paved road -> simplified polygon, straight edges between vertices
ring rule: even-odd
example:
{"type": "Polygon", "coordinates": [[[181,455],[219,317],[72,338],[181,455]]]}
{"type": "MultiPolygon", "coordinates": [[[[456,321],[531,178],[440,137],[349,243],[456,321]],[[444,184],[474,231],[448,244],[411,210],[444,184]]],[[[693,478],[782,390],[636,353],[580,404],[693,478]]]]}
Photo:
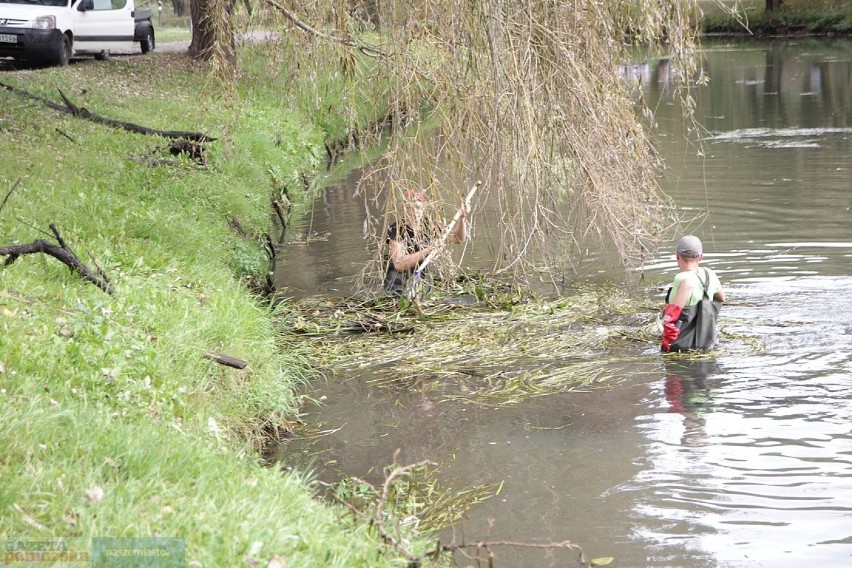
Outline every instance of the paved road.
{"type": "MultiPolygon", "coordinates": [[[[189,39],[184,41],[162,42],[156,42],[155,52],[162,52],[171,53],[184,52],[188,50],[190,43],[189,39]]],[[[43,66],[41,66],[25,62],[19,62],[9,59],[0,58],[0,72],[25,69],[37,69],[43,66]]],[[[244,33],[243,38],[243,42],[259,42],[268,41],[276,36],[274,33],[266,31],[253,31],[244,33]]],[[[137,45],[130,49],[112,52],[110,56],[123,57],[141,56],[140,47],[137,45]]],[[[93,56],[78,56],[71,60],[93,59],[93,56]]]]}
{"type": "MultiPolygon", "coordinates": [[[[11,59],[0,58],[0,72],[6,71],[25,70],[34,70],[45,68],[45,66],[34,62],[18,61],[11,59]]],[[[191,42],[187,41],[156,43],[155,52],[186,52],[191,42]]],[[[135,46],[134,48],[130,49],[111,52],[111,57],[120,58],[142,56],[139,46],[135,46]]],[[[71,61],[72,66],[76,61],[90,60],[94,59],[94,56],[88,55],[74,56],[71,61]]]]}

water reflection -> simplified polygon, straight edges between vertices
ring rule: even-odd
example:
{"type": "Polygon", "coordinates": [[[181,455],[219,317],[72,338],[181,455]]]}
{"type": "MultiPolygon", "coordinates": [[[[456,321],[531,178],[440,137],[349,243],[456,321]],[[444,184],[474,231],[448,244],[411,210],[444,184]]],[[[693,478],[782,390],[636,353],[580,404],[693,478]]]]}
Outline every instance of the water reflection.
{"type": "Polygon", "coordinates": [[[683,425],[684,431],[681,437],[681,445],[700,445],[705,435],[705,414],[710,410],[711,395],[712,393],[709,378],[721,372],[721,368],[715,358],[692,360],[685,360],[669,357],[664,361],[665,371],[665,379],[664,391],[670,412],[678,413],[684,417],[683,425]]]}
{"type": "Polygon", "coordinates": [[[679,537],[687,547],[710,553],[717,565],[797,566],[802,559],[837,567],[849,559],[850,528],[852,495],[850,452],[852,448],[848,423],[837,418],[852,409],[848,397],[851,389],[837,374],[838,368],[849,367],[849,355],[833,360],[834,376],[815,377],[807,373],[799,373],[765,353],[755,365],[716,371],[704,379],[704,368],[688,378],[692,384],[685,388],[682,374],[674,385],[668,367],[664,392],[666,412],[642,417],[638,424],[650,442],[644,470],[622,489],[637,493],[633,514],[637,517],[636,536],[659,546],[679,537]],[[661,526],[645,522],[649,519],[668,519],[671,524],[661,526]],[[682,418],[673,421],[671,409],[683,407],[682,418]],[[672,393],[689,395],[672,406],[672,393]]]}

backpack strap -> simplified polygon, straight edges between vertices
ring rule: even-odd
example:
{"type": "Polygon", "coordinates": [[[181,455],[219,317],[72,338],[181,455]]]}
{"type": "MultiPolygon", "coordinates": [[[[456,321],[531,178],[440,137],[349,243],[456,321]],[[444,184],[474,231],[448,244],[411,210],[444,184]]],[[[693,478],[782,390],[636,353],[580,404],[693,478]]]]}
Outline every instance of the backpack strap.
{"type": "Polygon", "coordinates": [[[699,281],[703,288],[703,298],[709,299],[708,291],[710,280],[709,272],[708,269],[704,268],[704,274],[706,277],[706,281],[702,281],[699,275],[699,281]]]}

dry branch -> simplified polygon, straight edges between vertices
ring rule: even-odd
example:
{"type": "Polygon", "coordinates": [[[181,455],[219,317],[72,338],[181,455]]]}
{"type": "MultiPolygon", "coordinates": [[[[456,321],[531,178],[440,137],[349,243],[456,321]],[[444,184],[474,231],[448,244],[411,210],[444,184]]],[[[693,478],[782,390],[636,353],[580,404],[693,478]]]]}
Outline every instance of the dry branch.
{"type": "Polygon", "coordinates": [[[43,239],[39,239],[31,243],[22,245],[13,245],[0,247],[0,256],[6,256],[4,266],[9,266],[21,256],[28,254],[43,253],[55,258],[68,266],[71,271],[79,273],[83,278],[109,294],[113,294],[113,288],[101,268],[97,267],[97,273],[83,264],[72,250],[68,247],[55,225],[51,224],[50,228],[56,238],[59,246],[43,239]],[[98,273],[104,276],[103,279],[98,273]]]}
{"type": "MultiPolygon", "coordinates": [[[[559,542],[537,543],[503,540],[497,541],[482,540],[470,543],[455,543],[455,536],[452,543],[443,546],[439,540],[434,547],[419,555],[412,551],[407,541],[399,532],[397,523],[388,521],[387,508],[394,485],[402,478],[410,475],[413,470],[428,466],[436,466],[436,463],[426,460],[402,466],[396,465],[400,450],[394,452],[394,467],[387,475],[380,490],[369,482],[357,477],[351,478],[354,482],[368,486],[376,497],[375,502],[366,509],[359,509],[348,503],[344,503],[356,515],[368,520],[378,533],[382,541],[406,559],[409,567],[421,567],[427,559],[438,561],[441,555],[459,553],[471,559],[466,551],[473,550],[477,563],[482,562],[481,553],[486,553],[488,566],[494,566],[494,561],[492,549],[496,547],[507,547],[537,549],[564,549],[578,554],[578,564],[583,565],[590,565],[581,547],[568,540],[559,542]]],[[[393,521],[393,506],[389,520],[393,521]]]]}
{"type": "MultiPolygon", "coordinates": [[[[398,478],[408,475],[412,470],[430,465],[434,467],[438,464],[427,460],[404,466],[397,466],[387,475],[380,494],[375,505],[374,515],[371,522],[383,540],[409,561],[409,565],[419,566],[423,558],[415,556],[410,550],[402,538],[388,532],[385,528],[383,518],[383,512],[389,496],[390,490],[398,478]]],[[[354,478],[357,482],[367,485],[375,491],[375,487],[360,478],[354,478]]],[[[397,449],[394,455],[394,464],[401,450],[397,449]]]]}
{"type": "Polygon", "coordinates": [[[12,185],[3,200],[0,204],[0,210],[1,212],[10,196],[15,190],[21,182],[20,176],[12,185]]]}
{"type": "Polygon", "coordinates": [[[202,355],[207,358],[212,360],[222,365],[238,369],[242,369],[247,366],[247,362],[243,360],[223,354],[207,351],[203,351],[202,355]]]}
{"type": "Polygon", "coordinates": [[[197,142],[192,142],[182,139],[172,141],[169,147],[169,151],[172,155],[176,156],[184,154],[195,160],[202,165],[207,165],[206,151],[203,145],[204,140],[197,142]]]}
{"type": "Polygon", "coordinates": [[[277,10],[289,20],[298,28],[305,32],[329,42],[358,50],[365,55],[378,58],[385,58],[384,54],[379,50],[374,47],[364,44],[355,42],[348,38],[341,38],[324,33],[302,21],[294,12],[288,9],[274,0],[265,0],[265,2],[277,10]]]}
{"type": "Polygon", "coordinates": [[[60,104],[40,96],[32,94],[25,90],[0,82],[0,86],[18,95],[41,102],[52,109],[101,124],[145,135],[155,135],[173,139],[178,139],[182,138],[191,140],[195,142],[204,142],[217,140],[215,138],[200,132],[165,130],[153,129],[132,123],[114,120],[97,115],[85,108],[79,107],[74,104],[59,90],[60,95],[65,104],[60,104]]]}

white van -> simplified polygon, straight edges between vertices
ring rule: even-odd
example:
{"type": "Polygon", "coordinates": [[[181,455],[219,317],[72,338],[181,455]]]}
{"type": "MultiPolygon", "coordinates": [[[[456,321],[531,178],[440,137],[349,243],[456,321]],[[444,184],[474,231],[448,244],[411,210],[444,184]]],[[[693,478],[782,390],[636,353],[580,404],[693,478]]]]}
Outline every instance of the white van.
{"type": "Polygon", "coordinates": [[[132,49],[135,41],[140,43],[143,54],[154,49],[154,33],[150,10],[134,10],[134,0],[0,0],[0,57],[12,57],[17,59],[43,61],[63,66],[67,65],[72,56],[79,54],[91,54],[102,59],[108,57],[111,51],[116,51],[132,49]]]}

